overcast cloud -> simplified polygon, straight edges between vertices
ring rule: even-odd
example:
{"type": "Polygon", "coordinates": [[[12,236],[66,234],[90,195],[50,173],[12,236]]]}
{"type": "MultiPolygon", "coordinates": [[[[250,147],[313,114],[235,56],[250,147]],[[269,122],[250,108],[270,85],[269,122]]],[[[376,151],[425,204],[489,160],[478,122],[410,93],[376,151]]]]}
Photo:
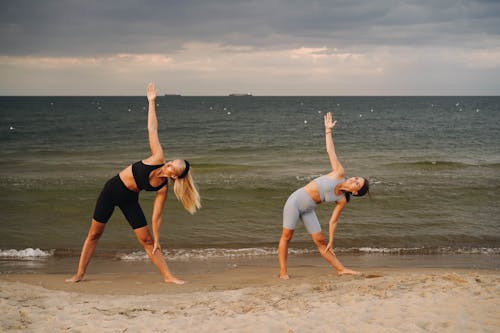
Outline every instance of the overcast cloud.
{"type": "Polygon", "coordinates": [[[500,1],[410,1],[383,0],[287,1],[283,0],[243,1],[76,1],[0,1],[0,95],[140,95],[148,81],[155,81],[161,92],[174,92],[189,95],[226,95],[232,92],[250,92],[260,95],[499,95],[500,88],[500,1]]]}

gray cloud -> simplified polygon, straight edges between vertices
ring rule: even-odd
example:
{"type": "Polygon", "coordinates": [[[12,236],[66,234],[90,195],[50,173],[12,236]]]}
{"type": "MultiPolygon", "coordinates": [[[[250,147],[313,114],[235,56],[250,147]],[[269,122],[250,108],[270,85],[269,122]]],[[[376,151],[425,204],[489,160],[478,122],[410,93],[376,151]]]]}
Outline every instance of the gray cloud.
{"type": "Polygon", "coordinates": [[[118,53],[163,53],[178,50],[184,43],[198,41],[228,45],[244,45],[266,49],[306,46],[321,46],[362,49],[378,46],[413,46],[484,47],[484,43],[498,43],[500,39],[500,4],[496,1],[410,1],[383,0],[379,1],[292,1],[278,0],[256,1],[105,1],[23,1],[1,1],[0,3],[0,53],[4,55],[88,56],[118,53]]]}
{"type": "Polygon", "coordinates": [[[229,91],[250,91],[256,94],[301,95],[353,94],[358,95],[385,94],[498,94],[500,84],[500,2],[481,0],[311,0],[165,0],[85,0],[46,0],[42,1],[0,0],[0,94],[142,94],[144,82],[152,81],[186,95],[225,94],[229,91]]]}

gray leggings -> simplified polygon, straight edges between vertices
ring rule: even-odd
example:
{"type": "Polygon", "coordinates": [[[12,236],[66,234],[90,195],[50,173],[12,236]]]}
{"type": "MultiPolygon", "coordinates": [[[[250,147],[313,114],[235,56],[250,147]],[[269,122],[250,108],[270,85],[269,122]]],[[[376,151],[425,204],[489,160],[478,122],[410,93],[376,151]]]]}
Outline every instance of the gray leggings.
{"type": "Polygon", "coordinates": [[[283,227],[285,228],[294,230],[299,218],[302,220],[308,233],[313,234],[321,231],[321,228],[318,219],[314,210],[316,208],[317,204],[307,193],[304,188],[300,188],[290,195],[283,209],[283,227]]]}

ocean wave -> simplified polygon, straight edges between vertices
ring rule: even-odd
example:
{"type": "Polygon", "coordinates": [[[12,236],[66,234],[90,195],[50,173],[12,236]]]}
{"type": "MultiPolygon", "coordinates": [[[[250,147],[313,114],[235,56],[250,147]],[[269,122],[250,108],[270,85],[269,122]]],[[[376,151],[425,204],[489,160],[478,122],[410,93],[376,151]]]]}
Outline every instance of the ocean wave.
{"type": "MultiPolygon", "coordinates": [[[[267,256],[273,256],[277,255],[277,248],[262,247],[264,248],[243,248],[239,249],[217,248],[195,249],[182,249],[164,250],[163,252],[167,260],[174,261],[184,261],[192,259],[205,260],[215,259],[219,258],[224,259],[234,259],[267,256]]],[[[144,251],[137,251],[129,253],[117,255],[120,260],[147,260],[148,257],[144,251]]],[[[289,249],[289,254],[306,254],[316,252],[312,249],[289,249]]]]}
{"type": "Polygon", "coordinates": [[[442,170],[468,168],[470,167],[475,168],[479,167],[484,168],[489,168],[496,169],[500,168],[500,163],[493,162],[462,162],[443,160],[421,160],[419,161],[408,162],[404,162],[390,163],[385,165],[389,167],[400,168],[432,169],[442,170]]]}
{"type": "MultiPolygon", "coordinates": [[[[244,248],[238,249],[218,248],[196,249],[182,249],[164,250],[164,254],[167,260],[174,261],[185,261],[193,259],[201,260],[222,259],[229,259],[252,258],[266,256],[277,256],[277,248],[264,247],[262,248],[244,248]]],[[[354,254],[376,254],[399,255],[445,255],[460,254],[495,255],[500,254],[500,248],[474,247],[462,248],[440,247],[428,248],[424,247],[404,248],[387,248],[361,247],[359,248],[339,248],[335,249],[335,253],[354,254]]],[[[148,260],[148,257],[144,251],[134,251],[134,252],[118,255],[118,259],[127,261],[148,260]]],[[[288,254],[299,255],[317,253],[317,248],[290,248],[288,254]]]]}
{"type": "Polygon", "coordinates": [[[401,168],[405,168],[412,167],[420,169],[430,169],[428,168],[435,169],[456,169],[468,167],[476,167],[481,165],[473,164],[442,160],[424,160],[420,161],[411,162],[391,163],[386,165],[390,167],[401,168]]]}
{"type": "Polygon", "coordinates": [[[500,254],[500,248],[474,247],[464,247],[460,248],[444,247],[425,247],[403,248],[382,248],[362,247],[360,248],[353,248],[336,250],[339,252],[346,253],[355,253],[378,254],[405,255],[432,255],[461,254],[474,254],[493,255],[500,254]]]}
{"type": "MultiPolygon", "coordinates": [[[[178,249],[162,250],[166,260],[173,261],[204,260],[221,259],[232,259],[257,258],[267,256],[277,256],[277,248],[269,247],[262,247],[260,248],[242,248],[238,249],[228,248],[183,249],[178,249]]],[[[360,247],[358,248],[336,248],[335,253],[351,254],[411,255],[500,255],[500,248],[496,247],[462,247],[458,248],[448,247],[428,247],[394,248],[360,247]]],[[[79,255],[80,251],[62,251],[27,248],[25,249],[12,249],[0,250],[0,259],[29,260],[47,259],[55,255],[60,256],[72,256],[79,255]]],[[[134,251],[126,253],[119,253],[113,252],[108,254],[120,260],[129,261],[136,261],[149,260],[147,254],[143,251],[134,251]]],[[[289,248],[289,254],[294,255],[304,255],[317,253],[317,249],[312,247],[310,248],[289,248]]]]}
{"type": "Polygon", "coordinates": [[[310,181],[323,175],[321,174],[312,174],[314,175],[302,176],[295,176],[296,180],[306,182],[310,181]]]}
{"type": "Polygon", "coordinates": [[[245,171],[250,170],[253,168],[252,167],[248,165],[238,164],[234,164],[212,163],[199,163],[195,165],[197,174],[198,173],[220,172],[239,171],[245,171]]]}
{"type": "Polygon", "coordinates": [[[6,258],[19,259],[23,260],[24,259],[29,260],[34,259],[47,258],[53,256],[54,250],[45,251],[38,248],[34,249],[30,248],[20,250],[12,249],[4,250],[0,250],[0,258],[6,258]]]}

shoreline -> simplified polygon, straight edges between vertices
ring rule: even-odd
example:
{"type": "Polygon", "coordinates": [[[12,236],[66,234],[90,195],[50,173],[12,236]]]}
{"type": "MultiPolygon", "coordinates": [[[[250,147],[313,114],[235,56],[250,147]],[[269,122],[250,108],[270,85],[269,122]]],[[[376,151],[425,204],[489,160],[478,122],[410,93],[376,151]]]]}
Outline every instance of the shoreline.
{"type": "Polygon", "coordinates": [[[74,284],[65,282],[66,274],[0,274],[0,304],[2,308],[0,330],[7,332],[131,332],[141,331],[156,332],[309,332],[315,330],[345,332],[496,332],[500,327],[500,270],[435,268],[378,268],[362,269],[362,276],[337,276],[331,268],[306,265],[291,266],[289,272],[292,278],[286,281],[278,279],[275,266],[247,265],[200,273],[195,272],[181,276],[189,282],[181,286],[163,283],[158,273],[150,272],[139,274],[131,272],[111,273],[89,273],[84,281],[74,284]]]}
{"type": "MultiPolygon", "coordinates": [[[[357,270],[364,270],[384,268],[402,269],[423,268],[466,269],[500,270],[500,254],[440,254],[406,255],[376,253],[366,254],[349,254],[341,253],[337,256],[345,266],[357,270]]],[[[277,255],[262,255],[260,256],[223,257],[214,257],[205,259],[197,258],[188,258],[180,260],[166,260],[172,272],[176,275],[204,274],[241,266],[250,266],[273,267],[277,272],[279,268],[277,255]]],[[[7,274],[72,274],[77,268],[79,257],[75,255],[67,256],[55,256],[32,259],[0,258],[0,276],[7,274]]],[[[156,273],[156,269],[148,259],[138,260],[123,260],[116,256],[97,256],[93,257],[87,271],[91,274],[156,273]]],[[[289,254],[289,269],[298,266],[308,266],[322,268],[329,267],[319,254],[314,252],[305,254],[289,254]]]]}

